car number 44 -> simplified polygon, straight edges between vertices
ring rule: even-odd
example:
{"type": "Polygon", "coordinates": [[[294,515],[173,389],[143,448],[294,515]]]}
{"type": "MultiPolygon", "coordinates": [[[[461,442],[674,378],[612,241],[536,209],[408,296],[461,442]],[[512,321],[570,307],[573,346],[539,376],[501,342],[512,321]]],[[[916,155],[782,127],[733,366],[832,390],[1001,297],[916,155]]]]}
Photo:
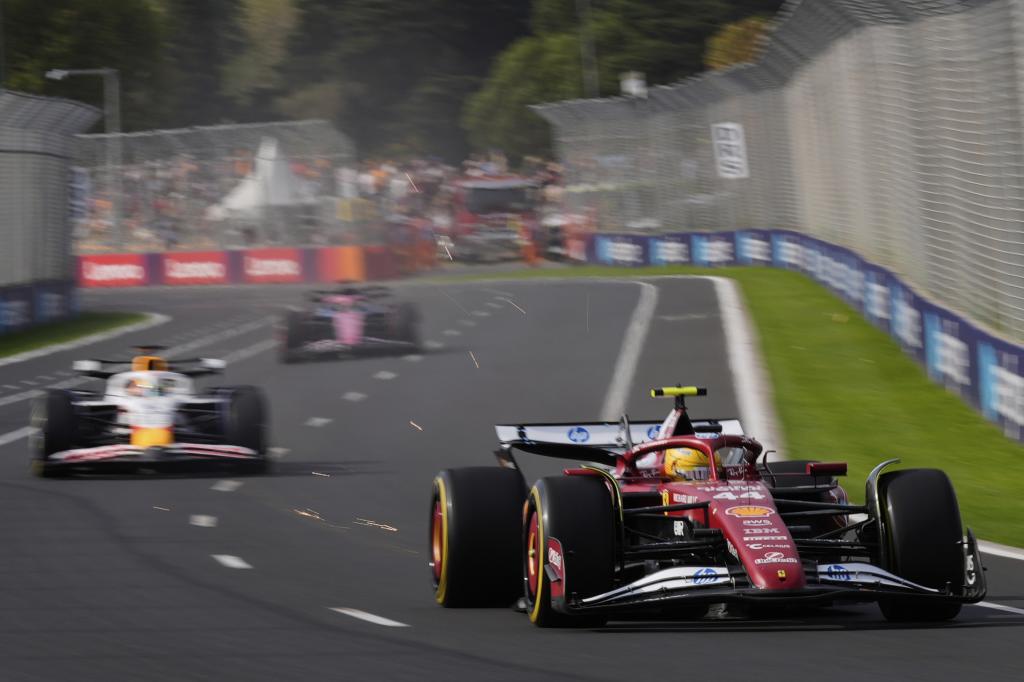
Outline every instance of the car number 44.
{"type": "Polygon", "coordinates": [[[766,498],[766,495],[760,492],[755,491],[753,492],[747,492],[737,495],[731,492],[724,492],[718,493],[713,496],[713,499],[735,500],[740,499],[755,499],[760,500],[766,498]]]}

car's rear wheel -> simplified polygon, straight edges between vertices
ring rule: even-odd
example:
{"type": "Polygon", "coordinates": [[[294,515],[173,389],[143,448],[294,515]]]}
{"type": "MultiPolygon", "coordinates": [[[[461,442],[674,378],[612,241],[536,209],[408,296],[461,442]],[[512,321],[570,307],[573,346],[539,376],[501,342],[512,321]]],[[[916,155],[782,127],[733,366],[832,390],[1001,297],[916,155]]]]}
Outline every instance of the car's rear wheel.
{"type": "Polygon", "coordinates": [[[534,486],[527,501],[522,540],[524,549],[522,578],[530,621],[541,627],[600,627],[607,619],[601,615],[567,615],[556,610],[553,605],[553,598],[568,599],[574,594],[582,599],[611,590],[614,570],[615,522],[610,493],[603,478],[588,476],[557,476],[540,479],[534,486]],[[554,593],[548,568],[558,575],[558,561],[562,562],[560,582],[554,593]],[[552,551],[552,539],[562,548],[559,557],[552,551]]]}
{"type": "Polygon", "coordinates": [[[302,337],[303,328],[302,323],[303,313],[296,311],[288,311],[281,323],[279,346],[279,358],[282,363],[291,364],[301,359],[300,350],[304,341],[302,337]]]}
{"type": "Polygon", "coordinates": [[[521,474],[517,470],[495,467],[468,467],[441,471],[434,479],[431,506],[429,542],[429,557],[435,600],[445,607],[506,606],[514,602],[520,594],[520,551],[519,540],[526,489],[521,474]]]}
{"type": "Polygon", "coordinates": [[[37,476],[50,477],[58,475],[61,471],[50,462],[50,456],[58,452],[69,450],[75,447],[77,428],[77,422],[71,394],[66,390],[48,389],[45,393],[34,400],[31,412],[30,423],[36,430],[31,439],[32,457],[32,470],[37,476]]]}
{"type": "Polygon", "coordinates": [[[228,401],[224,413],[224,439],[227,444],[248,448],[257,453],[255,459],[245,460],[241,468],[250,473],[264,473],[269,466],[266,451],[266,415],[265,400],[261,390],[253,386],[239,386],[229,389],[227,396],[228,401]]]}
{"type": "Polygon", "coordinates": [[[420,349],[421,345],[420,332],[419,328],[420,318],[419,311],[415,304],[410,302],[403,302],[399,306],[396,312],[395,325],[395,333],[398,340],[408,343],[416,350],[420,349]]]}
{"type": "MultiPolygon", "coordinates": [[[[906,469],[883,474],[879,480],[879,491],[887,537],[883,539],[887,544],[889,554],[888,567],[896,575],[924,586],[943,590],[948,586],[958,591],[964,584],[963,529],[956,496],[948,476],[938,469],[906,469]]],[[[908,598],[886,598],[879,603],[883,614],[890,621],[941,621],[953,619],[961,609],[961,603],[927,598],[908,598]]]]}

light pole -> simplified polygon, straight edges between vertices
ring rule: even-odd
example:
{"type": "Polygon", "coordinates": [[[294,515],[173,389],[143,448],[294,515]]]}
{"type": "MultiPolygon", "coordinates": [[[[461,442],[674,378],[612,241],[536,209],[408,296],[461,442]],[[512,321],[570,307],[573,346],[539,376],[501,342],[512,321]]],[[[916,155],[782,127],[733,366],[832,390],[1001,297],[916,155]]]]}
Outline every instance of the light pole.
{"type": "Polygon", "coordinates": [[[45,72],[45,77],[52,80],[63,80],[70,76],[103,76],[105,133],[107,144],[107,162],[108,184],[111,202],[111,219],[113,232],[121,245],[125,244],[121,221],[122,183],[121,170],[122,160],[119,70],[110,68],[98,68],[94,69],[51,69],[45,72]]]}

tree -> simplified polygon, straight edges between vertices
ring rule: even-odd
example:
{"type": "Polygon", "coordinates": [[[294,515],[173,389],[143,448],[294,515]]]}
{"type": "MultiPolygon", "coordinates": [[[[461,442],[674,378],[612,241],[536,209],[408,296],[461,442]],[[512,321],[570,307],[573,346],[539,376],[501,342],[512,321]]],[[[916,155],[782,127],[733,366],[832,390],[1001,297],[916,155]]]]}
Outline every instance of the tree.
{"type": "Polygon", "coordinates": [[[708,40],[704,58],[704,65],[710,69],[722,69],[736,64],[751,63],[755,60],[760,50],[762,40],[771,26],[770,19],[760,16],[753,16],[726,25],[708,40]]]}
{"type": "Polygon", "coordinates": [[[281,85],[280,68],[287,54],[289,42],[298,23],[298,13],[293,0],[242,0],[242,9],[239,19],[239,24],[242,30],[244,48],[225,65],[223,72],[223,93],[242,107],[249,107],[254,94],[278,91],[281,85]]]}
{"type": "Polygon", "coordinates": [[[224,94],[223,72],[229,62],[242,48],[242,35],[236,28],[239,9],[238,0],[159,0],[165,16],[167,38],[165,45],[170,103],[163,125],[170,127],[216,123],[233,118],[233,103],[224,94]]]}
{"type": "Polygon", "coordinates": [[[58,68],[114,68],[120,71],[122,91],[122,124],[127,129],[155,126],[159,123],[166,100],[161,95],[165,74],[162,51],[164,33],[161,16],[156,6],[145,0],[52,0],[42,3],[37,0],[5,0],[4,13],[6,63],[5,86],[13,89],[79,100],[103,108],[103,89],[99,78],[75,77],[62,81],[47,80],[44,75],[47,70],[58,68]]]}

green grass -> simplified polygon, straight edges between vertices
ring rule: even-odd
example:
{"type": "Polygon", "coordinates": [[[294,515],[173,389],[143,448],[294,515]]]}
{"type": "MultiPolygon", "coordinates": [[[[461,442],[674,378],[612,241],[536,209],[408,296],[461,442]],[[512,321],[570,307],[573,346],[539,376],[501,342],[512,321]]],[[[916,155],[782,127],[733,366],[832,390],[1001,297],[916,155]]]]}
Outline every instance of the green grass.
{"type": "MultiPolygon", "coordinates": [[[[785,437],[787,458],[849,461],[850,473],[846,486],[854,499],[863,499],[862,483],[870,469],[882,460],[897,457],[908,467],[933,467],[945,470],[955,483],[964,521],[985,539],[1024,547],[1024,446],[1003,436],[1000,430],[952,394],[931,382],[920,365],[903,353],[895,341],[863,319],[859,313],[803,274],[765,268],[724,268],[712,270],[680,267],[627,269],[589,266],[569,269],[528,271],[494,278],[515,278],[597,276],[637,276],[667,274],[711,274],[731,277],[739,283],[756,326],[773,389],[775,405],[785,437]]],[[[441,279],[457,282],[472,275],[441,279]]]]}
{"type": "Polygon", "coordinates": [[[71,341],[82,337],[146,320],[146,315],[138,313],[108,312],[86,312],[71,320],[52,322],[21,331],[0,335],[0,358],[36,349],[48,345],[71,341]]]}

